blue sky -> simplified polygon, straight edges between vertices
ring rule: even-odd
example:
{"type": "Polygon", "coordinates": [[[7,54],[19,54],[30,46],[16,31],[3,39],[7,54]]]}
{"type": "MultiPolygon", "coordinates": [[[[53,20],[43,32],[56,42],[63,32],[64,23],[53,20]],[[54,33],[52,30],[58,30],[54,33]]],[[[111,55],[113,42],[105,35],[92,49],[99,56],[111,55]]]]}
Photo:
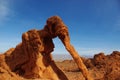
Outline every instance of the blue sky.
{"type": "MultiPolygon", "coordinates": [[[[120,4],[120,0],[0,0],[0,48],[0,52],[4,52],[9,49],[9,48],[14,47],[19,43],[21,42],[21,37],[22,33],[27,31],[31,29],[42,29],[44,26],[47,18],[54,15],[57,15],[61,17],[66,25],[68,26],[70,34],[72,46],[73,44],[74,46],[80,55],[92,55],[100,52],[111,53],[112,53],[112,51],[116,50],[120,51],[120,4]]],[[[54,38],[55,47],[55,51],[52,53],[57,54],[64,54],[64,53],[68,54],[68,53],[64,48],[64,47],[58,38],[56,38],[55,40],[54,38]]]]}

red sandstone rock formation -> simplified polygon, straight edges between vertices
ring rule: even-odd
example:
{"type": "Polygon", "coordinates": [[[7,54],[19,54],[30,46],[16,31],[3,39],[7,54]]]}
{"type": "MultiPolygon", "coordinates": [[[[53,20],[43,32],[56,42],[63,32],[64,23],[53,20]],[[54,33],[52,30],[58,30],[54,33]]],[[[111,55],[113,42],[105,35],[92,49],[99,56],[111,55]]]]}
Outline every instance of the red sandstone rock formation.
{"type": "Polygon", "coordinates": [[[58,35],[58,37],[62,42],[64,45],[66,49],[70,54],[71,55],[78,66],[86,80],[93,80],[91,76],[89,75],[89,71],[88,70],[84,64],[81,58],[75,49],[71,44],[70,42],[70,38],[67,26],[64,24],[60,17],[56,16],[54,16],[49,18],[48,17],[47,23],[44,29],[45,30],[51,34],[49,35],[53,38],[57,37],[58,35]]]}
{"type": "MultiPolygon", "coordinates": [[[[0,54],[0,80],[20,80],[23,79],[14,73],[12,72],[11,71],[9,67],[6,63],[5,58],[5,54],[0,54]]],[[[8,51],[9,52],[11,52],[12,49],[8,51]]]]}
{"type": "MultiPolygon", "coordinates": [[[[38,78],[45,79],[60,80],[58,79],[63,80],[67,80],[67,78],[61,70],[57,67],[52,59],[50,52],[52,52],[54,47],[55,46],[51,43],[51,39],[49,37],[43,36],[47,34],[43,31],[31,30],[27,32],[22,35],[22,43],[18,44],[15,49],[13,48],[9,50],[2,55],[0,57],[0,61],[3,63],[0,67],[6,66],[5,67],[4,69],[7,70],[12,73],[13,72],[14,72],[19,75],[25,78],[38,78]],[[39,34],[43,33],[42,34],[42,35],[39,34]]],[[[13,79],[11,78],[10,78],[11,80],[13,79]]]]}
{"type": "Polygon", "coordinates": [[[60,79],[63,80],[67,80],[67,78],[61,70],[57,67],[52,59],[51,54],[54,48],[54,43],[53,45],[52,39],[58,36],[59,38],[62,42],[67,50],[71,55],[75,61],[79,68],[82,72],[83,76],[87,79],[85,80],[92,80],[86,67],[83,63],[81,58],[78,54],[74,48],[70,43],[70,39],[68,30],[66,26],[63,22],[60,17],[56,16],[53,16],[49,18],[48,19],[44,28],[45,29],[39,30],[31,30],[27,32],[22,35],[22,43],[18,44],[15,49],[10,50],[5,53],[5,60],[4,58],[6,65],[10,68],[7,70],[9,70],[16,73],[17,74],[26,78],[34,78],[51,79],[56,80],[60,79]]]}
{"type": "Polygon", "coordinates": [[[15,47],[17,48],[12,48],[3,54],[0,54],[0,80],[21,80],[24,78],[37,78],[42,79],[61,80],[68,80],[68,79],[64,73],[57,67],[55,63],[52,59],[51,53],[54,49],[54,45],[52,41],[52,38],[54,38],[58,36],[59,38],[63,43],[65,47],[72,56],[76,63],[77,63],[78,67],[74,67],[62,69],[66,71],[71,71],[76,70],[74,71],[79,71],[79,69],[82,71],[83,75],[86,79],[87,80],[92,80],[89,74],[87,68],[88,68],[92,70],[93,77],[96,77],[93,79],[102,80],[120,80],[120,52],[116,51],[115,51],[110,55],[104,55],[104,53],[102,53],[95,55],[93,59],[87,59],[81,58],[70,43],[70,39],[67,27],[66,26],[58,16],[53,16],[47,20],[45,27],[41,30],[31,30],[27,32],[22,35],[22,42],[15,47]],[[83,64],[82,59],[86,65],[86,66],[83,64]],[[72,68],[74,68],[75,69],[70,69],[72,68]]]}
{"type": "Polygon", "coordinates": [[[104,55],[104,53],[100,53],[95,55],[93,59],[89,59],[85,60],[84,61],[87,67],[96,71],[98,71],[102,73],[100,75],[102,76],[101,79],[97,78],[100,80],[120,80],[120,52],[116,51],[113,51],[113,53],[109,55],[104,55]]]}

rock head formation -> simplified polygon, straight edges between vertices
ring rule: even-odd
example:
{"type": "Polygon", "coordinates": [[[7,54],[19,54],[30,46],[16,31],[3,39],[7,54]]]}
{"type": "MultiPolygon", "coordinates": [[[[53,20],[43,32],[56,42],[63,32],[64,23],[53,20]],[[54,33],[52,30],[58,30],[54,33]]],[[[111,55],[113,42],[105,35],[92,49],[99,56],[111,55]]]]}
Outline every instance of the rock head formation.
{"type": "Polygon", "coordinates": [[[59,80],[68,80],[68,79],[62,70],[59,69],[52,58],[51,52],[54,51],[54,45],[52,39],[56,37],[57,37],[61,40],[64,45],[66,49],[71,55],[75,61],[82,73],[86,80],[93,80],[90,76],[88,71],[81,58],[78,54],[74,48],[70,43],[70,39],[68,29],[66,25],[63,22],[60,17],[56,16],[51,16],[53,17],[48,18],[46,22],[46,24],[42,30],[38,30],[34,29],[35,30],[30,30],[22,34],[22,42],[17,45],[16,48],[12,48],[7,51],[3,54],[0,54],[0,71],[1,77],[0,75],[0,80],[22,80],[23,78],[32,79],[38,79],[36,78],[42,79],[59,80]]]}

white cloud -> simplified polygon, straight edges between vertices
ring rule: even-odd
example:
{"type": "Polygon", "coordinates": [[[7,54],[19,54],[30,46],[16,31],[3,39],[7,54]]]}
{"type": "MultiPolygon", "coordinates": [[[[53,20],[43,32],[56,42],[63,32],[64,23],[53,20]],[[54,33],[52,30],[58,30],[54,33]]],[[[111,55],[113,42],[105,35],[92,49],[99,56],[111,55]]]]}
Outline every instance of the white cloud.
{"type": "Polygon", "coordinates": [[[9,14],[10,14],[10,10],[9,1],[7,0],[0,0],[0,21],[1,23],[8,18],[9,14]]]}

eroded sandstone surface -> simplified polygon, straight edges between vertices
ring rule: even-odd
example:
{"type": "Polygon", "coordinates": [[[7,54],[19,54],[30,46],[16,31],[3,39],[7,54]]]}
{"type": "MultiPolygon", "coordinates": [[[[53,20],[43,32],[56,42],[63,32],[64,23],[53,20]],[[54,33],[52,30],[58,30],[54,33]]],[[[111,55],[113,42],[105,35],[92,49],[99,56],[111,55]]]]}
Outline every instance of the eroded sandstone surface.
{"type": "MultiPolygon", "coordinates": [[[[52,59],[50,52],[54,50],[52,50],[54,46],[54,45],[50,43],[51,39],[44,37],[46,36],[40,35],[38,34],[40,34],[38,30],[30,30],[22,35],[22,42],[15,47],[17,48],[12,48],[8,50],[8,51],[3,54],[0,55],[0,80],[14,80],[12,79],[18,80],[23,79],[21,77],[26,78],[30,79],[31,78],[33,79],[38,78],[43,79],[60,80],[67,80],[67,78],[63,72],[63,71],[58,68],[55,63],[52,59]],[[47,45],[48,47],[45,46],[47,45]],[[18,76],[22,76],[20,77],[18,76]],[[43,43],[44,42],[46,43],[43,43]]],[[[42,34],[44,34],[43,32],[42,34]]]]}

